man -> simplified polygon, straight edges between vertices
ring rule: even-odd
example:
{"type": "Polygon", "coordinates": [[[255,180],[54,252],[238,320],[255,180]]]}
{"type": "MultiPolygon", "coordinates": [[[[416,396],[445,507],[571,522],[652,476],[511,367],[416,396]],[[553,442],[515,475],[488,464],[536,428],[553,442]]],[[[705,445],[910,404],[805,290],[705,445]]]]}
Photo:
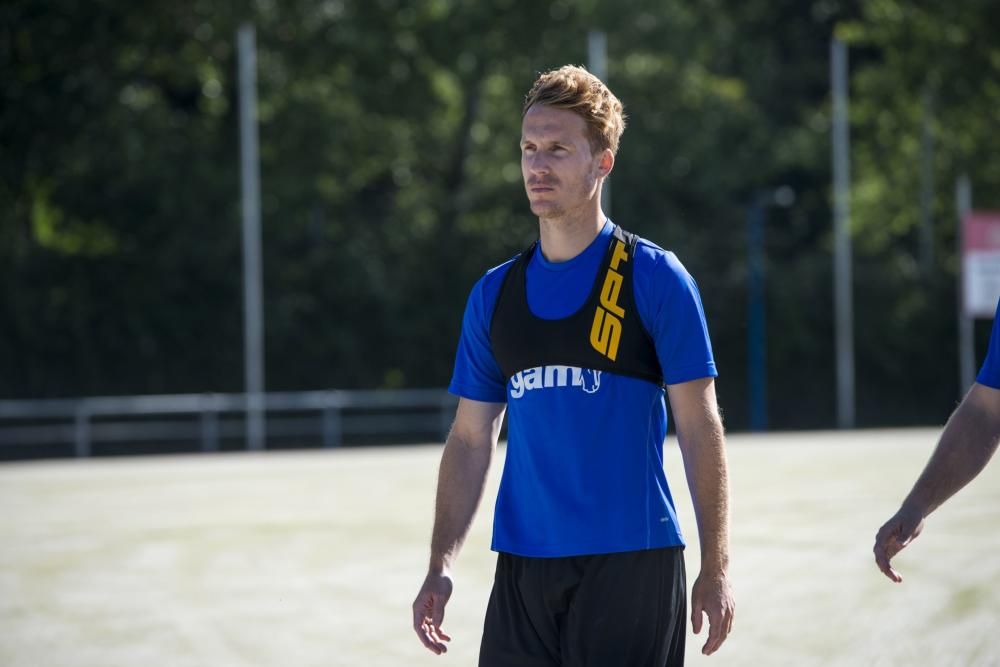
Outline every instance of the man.
{"type": "Polygon", "coordinates": [[[622,105],[602,82],[582,68],[567,66],[541,75],[528,94],[523,111],[521,147],[523,177],[531,210],[539,219],[539,243],[483,276],[469,295],[450,391],[460,396],[455,422],[446,442],[440,467],[429,571],[413,604],[413,628],[427,649],[442,654],[450,638],[442,629],[445,607],[452,592],[452,569],[480,500],[505,410],[510,409],[506,461],[496,504],[492,547],[499,556],[480,649],[480,666],[615,665],[619,667],[682,665],[684,653],[686,590],[681,534],[663,468],[662,447],[667,427],[664,387],[673,413],[700,534],[701,571],[691,591],[692,627],[698,633],[707,614],[710,629],[702,653],[716,652],[731,630],[734,605],[728,578],[728,485],[723,432],[714,390],[715,366],[697,287],[674,255],[625,232],[606,219],[600,207],[601,186],[612,170],[624,122],[622,105]]]}
{"type": "Polygon", "coordinates": [[[1000,304],[999,302],[986,358],[972,388],[949,418],[933,454],[910,492],[895,515],[886,522],[877,533],[874,549],[875,559],[879,568],[888,578],[897,583],[902,582],[902,577],[891,565],[891,559],[921,533],[924,521],[930,514],[980,473],[995,453],[1000,439],[1000,304]]]}

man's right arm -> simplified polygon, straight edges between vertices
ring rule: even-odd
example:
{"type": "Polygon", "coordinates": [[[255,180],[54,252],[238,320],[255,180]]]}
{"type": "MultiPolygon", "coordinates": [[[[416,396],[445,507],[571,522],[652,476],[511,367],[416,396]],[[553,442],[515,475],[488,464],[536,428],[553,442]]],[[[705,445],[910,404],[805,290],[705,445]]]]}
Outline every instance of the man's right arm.
{"type": "Polygon", "coordinates": [[[976,382],[949,419],[936,448],[925,468],[898,511],[878,532],[873,550],[878,568],[889,578],[898,583],[903,579],[890,565],[891,559],[920,534],[926,517],[979,474],[993,456],[1000,440],[1000,390],[976,382]]]}
{"type": "Polygon", "coordinates": [[[464,542],[481,499],[505,409],[505,404],[481,402],[462,398],[459,402],[455,421],[446,441],[439,470],[434,526],[432,535],[431,552],[427,575],[413,605],[413,627],[421,641],[432,652],[440,654],[448,650],[444,643],[451,638],[441,630],[445,607],[452,591],[451,569],[464,542]]]}

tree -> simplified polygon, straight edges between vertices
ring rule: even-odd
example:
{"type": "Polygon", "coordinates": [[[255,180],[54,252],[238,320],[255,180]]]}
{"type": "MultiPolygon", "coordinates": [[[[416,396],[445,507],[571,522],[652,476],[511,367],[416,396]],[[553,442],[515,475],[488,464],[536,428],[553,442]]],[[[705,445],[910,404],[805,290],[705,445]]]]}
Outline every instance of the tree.
{"type": "Polygon", "coordinates": [[[0,6],[0,291],[0,395],[7,397],[239,390],[243,385],[235,31],[243,19],[255,23],[258,38],[267,383],[269,389],[441,386],[448,382],[465,296],[477,278],[527,245],[538,232],[523,195],[517,146],[522,98],[538,71],[586,60],[586,32],[601,28],[609,38],[609,85],[625,103],[629,121],[612,179],[612,219],[675,252],[699,281],[720,367],[720,400],[731,428],[746,424],[746,220],[748,202],[760,192],[787,184],[797,192],[792,208],[768,210],[767,251],[771,422],[778,427],[824,427],[834,420],[828,44],[835,30],[851,43],[859,418],[864,424],[940,421],[950,408],[952,363],[941,351],[953,346],[954,269],[950,184],[961,169],[974,172],[978,201],[996,198],[997,49],[989,38],[998,11],[986,0],[922,8],[891,0],[623,2],[495,0],[297,0],[237,5],[103,2],[87,6],[22,0],[0,6]],[[918,163],[924,108],[933,108],[936,254],[932,272],[918,271],[918,163]]]}

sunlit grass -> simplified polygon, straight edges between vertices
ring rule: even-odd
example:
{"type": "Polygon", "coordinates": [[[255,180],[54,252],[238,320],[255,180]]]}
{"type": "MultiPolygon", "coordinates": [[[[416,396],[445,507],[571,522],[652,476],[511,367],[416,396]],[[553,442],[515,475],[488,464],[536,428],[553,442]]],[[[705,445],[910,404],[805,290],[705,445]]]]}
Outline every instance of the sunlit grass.
{"type": "MultiPolygon", "coordinates": [[[[488,550],[492,501],[502,458],[502,447],[483,508],[461,558],[454,595],[444,625],[454,638],[450,652],[440,659],[423,650],[411,632],[409,607],[426,567],[439,446],[354,450],[72,461],[4,465],[0,473],[0,664],[12,667],[130,667],[148,662],[169,666],[474,665],[495,557],[488,550]]],[[[1000,464],[996,463],[931,518],[923,535],[896,560],[905,582],[894,586],[875,569],[870,550],[875,530],[893,511],[931,452],[937,430],[801,434],[730,437],[733,520],[732,578],[738,602],[734,633],[718,655],[702,659],[699,639],[689,635],[689,665],[990,665],[999,659],[1000,642],[994,631],[1000,612],[1000,464]]],[[[666,465],[690,547],[686,553],[690,585],[698,571],[697,539],[678,449],[669,443],[666,465]]]]}

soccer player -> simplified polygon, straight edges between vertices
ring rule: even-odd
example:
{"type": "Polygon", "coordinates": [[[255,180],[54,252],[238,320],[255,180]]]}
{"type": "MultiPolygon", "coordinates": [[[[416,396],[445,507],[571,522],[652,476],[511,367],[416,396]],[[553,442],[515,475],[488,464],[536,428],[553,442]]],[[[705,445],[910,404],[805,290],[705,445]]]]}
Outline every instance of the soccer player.
{"type": "Polygon", "coordinates": [[[948,499],[972,480],[983,470],[996,451],[1000,437],[1000,302],[998,304],[987,355],[976,381],[949,419],[930,459],[898,511],[878,531],[873,549],[877,566],[888,578],[897,583],[902,582],[902,577],[891,565],[891,559],[921,533],[925,519],[948,499]]]}
{"type": "Polygon", "coordinates": [[[581,665],[655,667],[683,665],[687,598],[682,537],[663,466],[663,443],[668,428],[665,396],[669,399],[695,510],[701,546],[701,568],[690,595],[693,631],[699,633],[706,615],[710,624],[703,654],[715,653],[732,629],[734,603],[728,576],[728,485],[724,435],[713,386],[716,370],[701,302],[695,283],[674,255],[621,229],[601,212],[601,186],[613,168],[625,120],[621,103],[600,80],[580,67],[566,66],[541,75],[528,93],[523,109],[520,146],[523,179],[531,210],[539,219],[539,240],[515,258],[487,272],[472,289],[466,307],[450,390],[461,398],[441,459],[429,570],[413,605],[413,627],[423,644],[437,655],[447,650],[442,621],[453,588],[452,569],[480,501],[505,410],[510,410],[506,461],[496,502],[492,547],[498,553],[494,585],[486,613],[479,663],[482,667],[581,665]]]}

